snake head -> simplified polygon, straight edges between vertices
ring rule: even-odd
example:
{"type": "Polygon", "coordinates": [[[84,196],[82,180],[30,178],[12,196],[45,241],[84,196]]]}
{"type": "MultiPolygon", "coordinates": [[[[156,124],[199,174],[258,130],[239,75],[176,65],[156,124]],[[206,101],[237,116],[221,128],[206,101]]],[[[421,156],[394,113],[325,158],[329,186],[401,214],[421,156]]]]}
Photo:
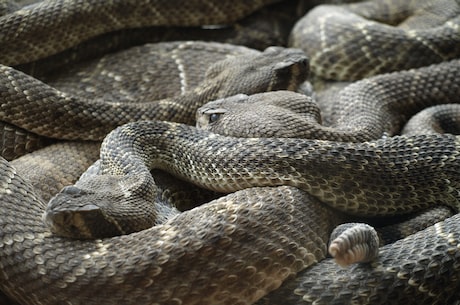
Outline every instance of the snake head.
{"type": "Polygon", "coordinates": [[[89,192],[74,186],[66,186],[61,192],[51,199],[43,215],[43,220],[53,233],[60,236],[79,239],[92,239],[96,237],[106,237],[125,233],[122,228],[118,225],[116,221],[110,219],[99,206],[88,200],[83,201],[79,199],[93,195],[89,192]]]}
{"type": "Polygon", "coordinates": [[[218,88],[218,96],[224,97],[236,94],[234,93],[253,94],[267,91],[286,90],[295,91],[299,85],[307,79],[309,72],[309,62],[307,57],[304,52],[298,49],[275,47],[270,47],[258,54],[251,54],[243,55],[219,61],[209,67],[206,73],[204,84],[218,88]]]}
{"type": "Polygon", "coordinates": [[[196,113],[196,124],[197,128],[228,136],[239,137],[298,137],[313,138],[316,128],[320,128],[321,120],[320,110],[315,102],[312,98],[299,93],[283,90],[266,92],[250,95],[240,94],[212,101],[207,103],[198,109],[196,113]]]}
{"type": "Polygon", "coordinates": [[[134,232],[146,229],[156,224],[158,207],[155,206],[149,198],[145,198],[144,186],[138,177],[128,177],[112,175],[90,175],[85,177],[85,181],[80,181],[74,186],[67,186],[49,201],[42,219],[54,234],[66,237],[81,239],[110,237],[134,232]]]}

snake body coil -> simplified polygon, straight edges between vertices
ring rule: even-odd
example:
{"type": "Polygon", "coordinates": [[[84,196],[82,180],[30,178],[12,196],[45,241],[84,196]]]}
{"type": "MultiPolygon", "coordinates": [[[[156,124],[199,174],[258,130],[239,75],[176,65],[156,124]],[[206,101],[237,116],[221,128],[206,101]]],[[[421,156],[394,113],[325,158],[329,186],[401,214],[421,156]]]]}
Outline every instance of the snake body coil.
{"type": "MultiPolygon", "coordinates": [[[[183,92],[140,106],[138,93],[148,91],[138,80],[123,87],[125,74],[90,63],[83,64],[106,77],[105,85],[113,85],[100,97],[93,98],[98,85],[83,76],[75,82],[85,87],[66,90],[71,78],[56,79],[56,87],[44,84],[53,77],[43,74],[42,82],[16,69],[29,64],[33,71],[35,61],[81,45],[104,41],[112,33],[147,26],[225,26],[277,0],[235,1],[144,1],[48,0],[14,11],[15,6],[0,1],[0,24],[0,118],[5,137],[15,134],[41,147],[40,136],[74,140],[103,140],[100,159],[74,186],[68,186],[51,201],[54,211],[42,201],[47,190],[24,178],[39,179],[16,161],[9,163],[0,158],[0,289],[20,304],[141,304],[313,304],[457,304],[459,299],[460,246],[460,137],[451,134],[397,136],[408,117],[426,106],[459,102],[460,8],[458,0],[424,0],[408,1],[376,0],[355,4],[317,7],[296,24],[290,36],[290,45],[304,50],[310,59],[314,78],[354,80],[384,72],[406,70],[365,79],[344,88],[327,121],[330,126],[310,125],[321,139],[258,137],[243,138],[218,135],[183,124],[193,124],[195,111],[207,101],[243,93],[248,95],[275,90],[295,90],[308,74],[307,57],[300,50],[271,47],[262,52],[237,47],[209,69],[187,70],[176,50],[193,46],[205,48],[202,42],[174,43],[162,50],[164,69],[174,67],[183,92]],[[398,215],[442,205],[457,213],[453,217],[380,249],[380,256],[371,262],[342,270],[326,258],[329,231],[349,219],[342,212],[361,216],[398,215]],[[150,172],[154,167],[206,188],[234,193],[181,213],[154,200],[161,197],[150,172]],[[127,225],[113,206],[113,201],[125,203],[122,215],[137,219],[149,215],[140,226],[127,225]],[[51,233],[44,220],[59,234],[94,239],[74,240],[51,233]],[[113,90],[124,91],[127,103],[120,103],[113,90]],[[92,226],[101,215],[106,225],[92,226]],[[76,214],[60,208],[70,203],[76,214]]],[[[59,144],[21,159],[36,162],[37,168],[54,167],[45,181],[57,172],[69,173],[62,181],[54,181],[51,190],[74,181],[73,168],[77,172],[98,157],[93,153],[97,143],[83,145],[91,151],[76,167],[68,158],[55,166],[39,156],[65,146],[76,157],[82,146],[73,143],[59,144]]],[[[150,48],[149,44],[103,58],[100,63],[125,56],[136,57],[150,48]]],[[[29,150],[22,148],[9,150],[11,159],[29,150]]],[[[300,95],[278,91],[271,96],[300,95]]],[[[136,69],[143,70],[145,64],[136,64],[136,69]]]]}

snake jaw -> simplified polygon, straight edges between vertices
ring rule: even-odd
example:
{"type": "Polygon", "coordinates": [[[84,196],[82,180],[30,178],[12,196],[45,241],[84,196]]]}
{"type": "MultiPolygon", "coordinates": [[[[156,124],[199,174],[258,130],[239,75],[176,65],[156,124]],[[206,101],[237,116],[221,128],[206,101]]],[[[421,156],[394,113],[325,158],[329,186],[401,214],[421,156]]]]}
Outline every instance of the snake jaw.
{"type": "MultiPolygon", "coordinates": [[[[103,238],[127,234],[149,228],[159,222],[165,221],[162,217],[158,217],[158,206],[152,204],[152,199],[156,195],[155,191],[151,190],[150,185],[138,175],[127,177],[107,174],[95,175],[90,174],[84,175],[87,179],[77,182],[75,186],[66,186],[48,202],[44,218],[45,222],[56,235],[80,239],[97,238],[103,238]],[[117,210],[121,208],[121,216],[117,210]]],[[[168,211],[167,215],[175,215],[177,210],[164,208],[168,211]]]]}
{"type": "Polygon", "coordinates": [[[102,198],[95,192],[90,191],[74,186],[67,186],[59,193],[50,200],[42,216],[44,222],[54,234],[64,237],[79,239],[93,239],[96,237],[102,238],[126,233],[120,224],[103,210],[100,206],[101,202],[107,201],[107,198],[102,198]]]}
{"type": "Polygon", "coordinates": [[[116,231],[116,234],[123,234],[125,233],[117,222],[110,218],[97,204],[97,200],[85,200],[79,201],[83,198],[92,198],[94,194],[78,187],[74,186],[68,186],[50,200],[43,214],[42,218],[44,222],[54,234],[65,237],[80,239],[94,239],[95,236],[100,237],[112,236],[116,231]],[[98,223],[98,226],[94,226],[94,223],[98,223]]]}
{"type": "Polygon", "coordinates": [[[47,209],[43,214],[43,220],[53,233],[65,237],[81,239],[88,239],[93,238],[94,235],[86,224],[85,222],[89,219],[98,218],[93,214],[101,214],[101,209],[94,205],[90,204],[80,208],[79,212],[65,210],[61,211],[52,211],[47,209]]]}

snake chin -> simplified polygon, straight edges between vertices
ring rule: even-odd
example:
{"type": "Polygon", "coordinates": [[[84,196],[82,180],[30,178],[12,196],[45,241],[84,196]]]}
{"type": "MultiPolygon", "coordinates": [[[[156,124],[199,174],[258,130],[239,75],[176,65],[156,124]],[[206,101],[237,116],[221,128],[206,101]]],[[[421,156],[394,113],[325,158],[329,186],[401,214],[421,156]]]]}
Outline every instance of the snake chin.
{"type": "Polygon", "coordinates": [[[148,228],[155,224],[157,214],[151,210],[142,209],[140,212],[128,213],[124,219],[120,220],[112,215],[113,211],[120,207],[114,206],[114,202],[119,203],[121,207],[133,204],[147,207],[151,206],[153,210],[154,205],[146,202],[144,191],[137,189],[138,185],[134,184],[131,178],[121,179],[119,176],[109,175],[94,176],[90,182],[76,186],[68,186],[63,189],[49,201],[43,217],[45,223],[53,233],[60,236],[80,239],[101,238],[131,233],[139,230],[148,228]],[[139,214],[145,213],[150,216],[140,219],[139,214]],[[131,221],[137,224],[136,228],[132,228],[131,221]],[[100,187],[102,183],[105,187],[100,187]]]}
{"type": "Polygon", "coordinates": [[[103,217],[103,213],[100,208],[93,204],[89,204],[79,208],[78,211],[71,211],[65,210],[59,211],[47,209],[43,214],[43,221],[49,228],[52,233],[63,237],[79,239],[94,239],[94,235],[107,235],[115,230],[119,230],[115,223],[111,223],[105,220],[98,229],[97,232],[93,232],[89,224],[94,221],[103,217]]]}

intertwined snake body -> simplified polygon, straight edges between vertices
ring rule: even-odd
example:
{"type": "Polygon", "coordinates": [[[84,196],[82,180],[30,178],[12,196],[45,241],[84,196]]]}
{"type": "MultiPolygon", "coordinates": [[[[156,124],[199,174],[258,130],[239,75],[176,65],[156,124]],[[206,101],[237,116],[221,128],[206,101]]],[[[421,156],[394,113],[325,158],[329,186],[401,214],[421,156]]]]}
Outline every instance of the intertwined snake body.
{"type": "MultiPolygon", "coordinates": [[[[381,257],[375,262],[340,271],[325,258],[328,233],[344,218],[336,209],[359,215],[398,214],[440,204],[446,205],[458,212],[460,181],[460,139],[453,135],[388,136],[398,132],[403,119],[425,103],[457,102],[459,94],[458,73],[459,38],[458,1],[420,1],[422,10],[434,7],[446,8],[447,14],[430,25],[432,29],[408,30],[395,45],[384,35],[374,41],[370,33],[376,23],[366,24],[356,14],[360,5],[343,6],[327,14],[344,17],[356,32],[338,37],[355,38],[363,43],[336,56],[328,52],[337,48],[325,34],[341,28],[320,16],[316,29],[310,30],[301,20],[291,38],[293,45],[298,43],[297,33],[310,31],[313,41],[305,43],[325,49],[305,48],[312,60],[315,76],[330,78],[357,78],[387,71],[387,57],[374,52],[374,45],[389,42],[385,49],[395,52],[395,47],[411,48],[413,41],[425,61],[412,62],[401,56],[396,56],[404,65],[391,62],[389,71],[451,60],[447,63],[402,73],[403,79],[408,75],[412,82],[387,81],[392,76],[363,80],[366,90],[355,84],[343,91],[342,99],[369,101],[376,96],[384,102],[363,104],[371,113],[363,116],[346,106],[334,110],[332,121],[347,129],[343,139],[364,143],[347,143],[324,140],[274,138],[236,138],[217,135],[178,123],[151,121],[130,123],[112,131],[102,145],[100,170],[96,178],[65,189],[63,201],[77,201],[84,213],[99,212],[94,203],[105,201],[107,194],[130,201],[152,201],[156,196],[149,170],[156,167],[205,187],[226,192],[236,192],[186,212],[176,214],[152,228],[116,237],[81,241],[55,236],[43,222],[42,216],[46,205],[27,181],[5,160],[0,162],[0,288],[21,304],[252,304],[304,269],[305,275],[290,282],[260,302],[270,304],[288,303],[343,304],[390,304],[392,299],[409,304],[453,303],[459,299],[458,290],[460,229],[458,215],[396,243],[382,248],[381,257]],[[373,72],[361,72],[362,60],[378,59],[373,72]],[[400,100],[410,106],[401,114],[395,109],[400,100]],[[424,89],[427,94],[424,98],[411,99],[424,89]],[[349,124],[345,120],[349,115],[357,120],[349,124]],[[353,64],[347,66],[343,58],[351,58],[353,64]],[[81,204],[80,197],[92,199],[81,204]],[[420,82],[419,71],[427,78],[420,82]],[[395,86],[394,92],[384,86],[395,86]]],[[[117,108],[123,114],[134,105],[102,104],[89,112],[78,94],[69,95],[39,82],[9,66],[35,60],[73,46],[86,39],[117,29],[150,25],[203,25],[229,23],[273,1],[232,2],[194,1],[185,6],[175,1],[46,1],[0,17],[0,50],[1,120],[45,136],[54,136],[53,131],[62,132],[67,139],[80,138],[75,127],[89,127],[84,139],[99,140],[119,124],[145,119],[166,119],[192,124],[194,111],[206,101],[237,93],[251,94],[270,89],[294,89],[306,74],[305,57],[299,50],[271,48],[256,56],[227,60],[225,67],[218,64],[208,72],[211,82],[194,90],[185,100],[193,109],[184,109],[184,96],[172,98],[175,109],[160,102],[150,116],[144,118],[145,108],[127,120],[115,123],[112,117],[103,117],[117,108]],[[268,55],[260,73],[251,62],[264,54],[268,55]],[[80,115],[94,115],[94,123],[82,122],[80,115]],[[216,94],[215,87],[227,81],[230,85],[216,94]],[[250,71],[258,79],[253,84],[245,80],[250,71]],[[260,85],[254,92],[241,90],[247,85],[260,85]],[[278,53],[293,55],[295,59],[275,58],[278,53]],[[59,109],[47,108],[52,100],[61,105],[59,109]],[[95,23],[81,22],[85,16],[95,23]],[[43,119],[47,122],[38,124],[36,119],[43,119]],[[101,127],[101,119],[109,124],[101,127]]],[[[373,4],[362,4],[364,18],[373,11],[373,4]]],[[[404,13],[388,23],[401,23],[404,32],[404,13]]],[[[77,214],[73,224],[79,226],[87,222],[77,214]]],[[[321,11],[323,7],[306,16],[308,21],[321,11]]],[[[375,20],[387,20],[385,13],[375,20]]],[[[67,232],[75,228],[54,228],[67,232]]],[[[132,232],[114,224],[122,232],[132,232]]],[[[70,220],[64,213],[63,222],[70,220]]]]}
{"type": "Polygon", "coordinates": [[[267,196],[266,189],[243,191],[181,215],[170,222],[136,234],[95,241],[79,241],[53,236],[42,223],[41,216],[45,205],[35,197],[33,191],[6,162],[2,161],[2,185],[12,191],[2,193],[2,275],[8,274],[8,278],[2,278],[2,289],[24,304],[32,304],[37,300],[51,304],[71,303],[76,304],[120,304],[187,303],[214,304],[222,302],[249,304],[279,286],[285,278],[324,256],[326,233],[320,227],[332,227],[334,216],[329,210],[316,202],[312,202],[312,211],[318,211],[318,216],[313,215],[304,199],[309,196],[287,187],[270,191],[272,203],[257,199],[267,196]],[[17,225],[29,228],[22,233],[16,232],[17,225]],[[265,233],[248,235],[246,231],[255,230],[265,233]],[[331,217],[324,219],[321,213],[331,213],[331,217]],[[260,207],[254,210],[253,201],[259,202],[260,207]],[[61,267],[54,271],[48,268],[52,265],[61,267]],[[33,264],[24,263],[30,259],[34,260],[33,264]],[[305,243],[307,237],[314,242],[305,243]],[[259,243],[263,248],[253,247],[259,243]],[[25,207],[20,202],[28,202],[25,207]],[[324,232],[321,237],[317,232],[324,232]]]}
{"type": "Polygon", "coordinates": [[[124,201],[120,194],[130,194],[124,203],[124,213],[129,214],[130,205],[155,215],[155,209],[151,205],[154,194],[154,183],[149,172],[153,167],[165,170],[205,188],[227,193],[255,186],[291,185],[306,191],[315,197],[337,209],[360,216],[390,215],[401,214],[423,209],[436,204],[445,204],[457,210],[459,206],[458,188],[459,152],[459,138],[451,135],[435,136],[396,137],[359,144],[289,138],[240,138],[224,137],[197,131],[193,127],[153,121],[144,121],[125,125],[115,130],[105,138],[101,148],[101,169],[94,179],[77,184],[79,190],[73,189],[62,193],[65,204],[75,200],[78,205],[114,200],[108,190],[117,188],[113,195],[120,201],[124,201]],[[200,151],[194,143],[200,143],[205,149],[200,151]]]}
{"type": "Polygon", "coordinates": [[[143,2],[114,0],[101,2],[96,0],[88,1],[42,1],[19,10],[0,18],[1,37],[0,41],[1,49],[0,63],[7,65],[15,65],[39,59],[64,50],[95,36],[119,29],[153,26],[194,26],[228,24],[244,17],[265,5],[276,2],[276,0],[258,0],[248,3],[229,1],[202,1],[185,6],[179,1],[152,0],[143,2]],[[56,18],[49,18],[50,12],[56,18]]]}

